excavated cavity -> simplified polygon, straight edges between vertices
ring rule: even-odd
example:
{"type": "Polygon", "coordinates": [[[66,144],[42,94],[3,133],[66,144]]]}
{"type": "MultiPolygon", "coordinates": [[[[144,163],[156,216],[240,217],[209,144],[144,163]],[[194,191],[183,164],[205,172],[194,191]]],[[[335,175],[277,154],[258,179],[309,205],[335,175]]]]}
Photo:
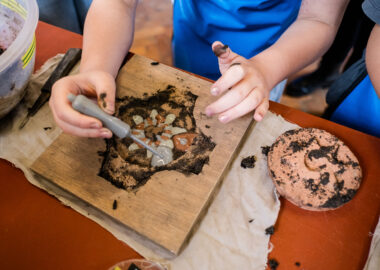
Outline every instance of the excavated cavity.
{"type": "Polygon", "coordinates": [[[167,164],[159,160],[129,138],[120,139],[115,137],[106,140],[106,150],[101,153],[103,160],[99,175],[117,187],[128,190],[135,190],[146,183],[155,173],[165,170],[176,170],[186,175],[199,174],[202,170],[204,165],[208,163],[210,154],[216,145],[211,138],[204,135],[197,127],[193,112],[197,96],[189,91],[179,91],[174,86],[168,85],[166,89],[161,90],[150,96],[146,94],[141,98],[127,96],[116,100],[116,116],[130,125],[135,136],[143,136],[146,143],[155,148],[172,147],[170,157],[172,161],[167,164]],[[172,139],[172,143],[167,142],[172,139]]]}

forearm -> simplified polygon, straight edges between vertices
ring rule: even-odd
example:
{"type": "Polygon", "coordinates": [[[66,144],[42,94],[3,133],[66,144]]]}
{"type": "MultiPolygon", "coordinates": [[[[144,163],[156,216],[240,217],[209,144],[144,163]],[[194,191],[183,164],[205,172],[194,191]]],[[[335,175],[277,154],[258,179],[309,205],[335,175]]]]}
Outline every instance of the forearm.
{"type": "Polygon", "coordinates": [[[137,0],[94,0],[91,6],[86,19],[84,30],[83,52],[80,71],[85,72],[93,70],[99,70],[107,72],[116,77],[121,64],[131,45],[133,40],[134,24],[134,18],[137,0]]]}
{"type": "Polygon", "coordinates": [[[368,72],[369,75],[372,83],[378,96],[380,99],[380,52],[379,48],[380,44],[380,25],[376,24],[373,29],[371,33],[370,37],[368,41],[366,53],[366,64],[368,72]]]}
{"type": "Polygon", "coordinates": [[[327,4],[322,1],[303,1],[299,15],[297,19],[285,32],[276,43],[261,53],[254,57],[259,63],[265,75],[268,86],[271,89],[278,83],[292,74],[300,70],[313,62],[323,55],[331,45],[333,41],[342,18],[347,2],[346,0],[335,1],[335,7],[326,10],[322,5],[327,4]],[[316,7],[315,6],[309,7],[309,5],[321,5],[316,7]]]}

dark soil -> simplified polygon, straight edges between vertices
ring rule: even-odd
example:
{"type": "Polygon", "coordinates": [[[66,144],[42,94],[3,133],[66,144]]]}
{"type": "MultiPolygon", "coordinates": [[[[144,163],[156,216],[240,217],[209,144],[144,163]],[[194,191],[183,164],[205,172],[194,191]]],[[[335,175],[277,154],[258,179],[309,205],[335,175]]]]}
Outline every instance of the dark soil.
{"type": "Polygon", "coordinates": [[[242,159],[241,163],[241,167],[245,169],[248,168],[254,168],[255,166],[256,158],[253,154],[253,156],[249,156],[243,159],[242,159]]]}
{"type": "MultiPolygon", "coordinates": [[[[204,165],[209,163],[209,154],[216,146],[211,137],[207,137],[197,128],[193,112],[197,96],[188,91],[180,92],[173,86],[169,85],[165,90],[159,90],[157,93],[150,96],[147,93],[143,98],[129,97],[120,98],[116,100],[116,116],[131,126],[132,129],[136,126],[132,119],[133,115],[139,115],[146,119],[149,117],[152,110],[156,109],[159,114],[163,116],[173,113],[177,116],[172,126],[184,128],[189,132],[198,134],[194,139],[192,144],[186,152],[175,149],[173,149],[173,161],[166,165],[158,167],[151,167],[150,163],[150,159],[146,158],[146,149],[140,149],[130,152],[127,147],[133,142],[130,138],[121,139],[114,137],[106,140],[107,149],[100,154],[104,159],[100,170],[99,175],[119,188],[130,190],[134,190],[143,185],[157,172],[165,170],[176,170],[186,175],[199,174],[202,170],[204,165]]],[[[153,140],[156,136],[151,136],[153,140]]]]}
{"type": "Polygon", "coordinates": [[[229,47],[228,45],[217,45],[219,46],[215,46],[213,50],[213,52],[215,55],[215,56],[219,57],[221,55],[226,52],[229,47]]]}
{"type": "Polygon", "coordinates": [[[274,226],[273,225],[265,229],[265,234],[268,235],[273,235],[274,233],[274,226]]]}
{"type": "Polygon", "coordinates": [[[275,259],[271,258],[270,260],[269,258],[268,265],[271,270],[276,270],[279,265],[278,261],[275,259]]]}
{"type": "Polygon", "coordinates": [[[270,150],[271,147],[269,146],[263,146],[261,147],[262,151],[262,154],[266,156],[268,156],[268,154],[270,150]]]}
{"type": "Polygon", "coordinates": [[[129,266],[128,270],[142,270],[138,267],[133,263],[129,266]]]}
{"type": "Polygon", "coordinates": [[[105,107],[106,109],[106,104],[105,99],[107,95],[106,93],[101,93],[99,97],[101,103],[100,103],[104,109],[105,107]]]}

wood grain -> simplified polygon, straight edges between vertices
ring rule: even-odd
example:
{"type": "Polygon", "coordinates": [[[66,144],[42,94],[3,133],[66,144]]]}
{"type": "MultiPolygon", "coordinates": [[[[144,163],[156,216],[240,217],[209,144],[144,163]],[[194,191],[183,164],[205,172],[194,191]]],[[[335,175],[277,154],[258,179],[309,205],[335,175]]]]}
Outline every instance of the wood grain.
{"type": "Polygon", "coordinates": [[[79,138],[63,134],[42,154],[32,166],[34,171],[63,189],[77,196],[102,212],[114,218],[115,222],[119,222],[174,254],[178,254],[191,234],[192,230],[204,214],[211,200],[247,129],[251,122],[252,116],[247,116],[226,125],[222,124],[215,118],[208,118],[203,113],[204,109],[213,99],[209,93],[211,82],[190,75],[162,64],[156,65],[151,65],[151,60],[140,56],[134,55],[121,70],[117,79],[117,97],[129,96],[142,97],[144,93],[153,93],[170,85],[175,86],[178,91],[190,91],[198,96],[194,110],[194,115],[198,128],[207,136],[211,136],[216,145],[210,156],[209,164],[205,165],[199,175],[186,175],[175,171],[164,171],[154,174],[148,182],[136,192],[129,192],[117,188],[97,175],[100,169],[102,160],[97,151],[105,151],[105,142],[101,139],[79,138]],[[112,207],[114,199],[118,201],[118,208],[114,211],[112,207]],[[207,124],[211,128],[204,128],[207,124]]]}

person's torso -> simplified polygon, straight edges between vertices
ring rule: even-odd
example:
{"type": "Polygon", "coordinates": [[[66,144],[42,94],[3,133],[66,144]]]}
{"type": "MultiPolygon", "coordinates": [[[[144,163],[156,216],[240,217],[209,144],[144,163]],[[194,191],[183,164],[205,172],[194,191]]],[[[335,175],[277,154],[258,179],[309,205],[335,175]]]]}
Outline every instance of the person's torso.
{"type": "MultiPolygon", "coordinates": [[[[212,42],[218,40],[230,46],[233,51],[247,58],[254,56],[274,43],[297,17],[301,1],[302,0],[188,0],[175,0],[173,14],[173,25],[174,31],[173,44],[178,51],[174,51],[174,55],[176,64],[178,63],[180,68],[186,69],[204,76],[200,65],[187,57],[198,56],[202,57],[204,63],[209,63],[210,57],[212,57],[211,48],[212,42]],[[175,46],[187,47],[189,48],[179,48],[175,46]]],[[[213,62],[213,69],[215,69],[216,59],[213,62]]]]}
{"type": "Polygon", "coordinates": [[[332,114],[330,120],[350,127],[355,129],[375,136],[380,137],[380,99],[377,95],[368,75],[354,88],[354,89],[342,102],[332,114]]]}

